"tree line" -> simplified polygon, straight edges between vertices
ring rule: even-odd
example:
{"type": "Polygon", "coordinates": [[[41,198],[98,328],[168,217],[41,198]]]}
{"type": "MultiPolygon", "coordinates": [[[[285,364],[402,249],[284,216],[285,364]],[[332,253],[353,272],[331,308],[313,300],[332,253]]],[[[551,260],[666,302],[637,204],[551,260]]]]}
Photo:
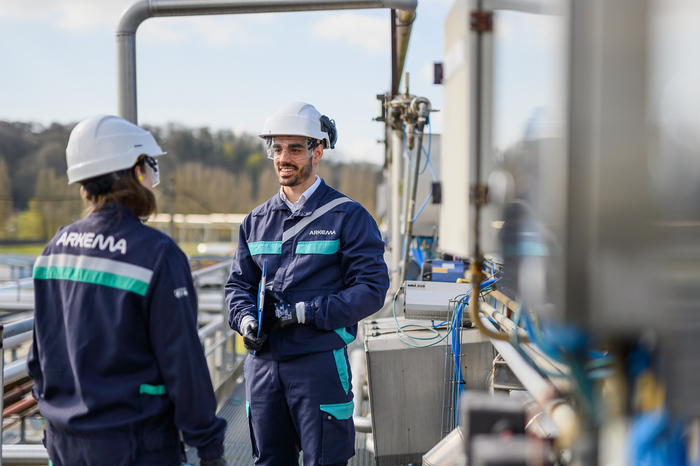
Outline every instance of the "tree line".
{"type": "MultiPolygon", "coordinates": [[[[233,213],[246,213],[272,196],[280,188],[271,161],[267,157],[262,141],[255,135],[235,133],[229,130],[212,131],[208,128],[189,128],[175,123],[162,127],[145,127],[152,132],[161,146],[169,154],[160,159],[161,183],[156,189],[159,212],[184,214],[233,213]]],[[[80,198],[78,185],[67,186],[65,150],[73,125],[52,124],[47,127],[32,123],[0,121],[0,239],[22,239],[49,240],[59,227],[70,223],[81,217],[84,206],[80,198]]],[[[318,165],[317,173],[331,186],[361,203],[374,215],[377,187],[381,180],[381,167],[364,163],[343,163],[327,157],[318,165]]]]}

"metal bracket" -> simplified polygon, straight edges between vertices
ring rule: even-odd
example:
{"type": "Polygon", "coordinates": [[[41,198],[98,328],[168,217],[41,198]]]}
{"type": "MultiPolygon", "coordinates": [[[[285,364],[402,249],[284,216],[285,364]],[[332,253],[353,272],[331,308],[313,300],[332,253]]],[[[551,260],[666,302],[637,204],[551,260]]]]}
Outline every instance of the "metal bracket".
{"type": "Polygon", "coordinates": [[[471,187],[470,192],[470,201],[475,204],[482,206],[487,204],[488,189],[488,185],[476,185],[471,187]]]}
{"type": "Polygon", "coordinates": [[[524,388],[505,361],[499,356],[493,361],[492,372],[492,388],[496,391],[503,391],[507,392],[511,390],[524,390],[524,388]]]}
{"type": "Polygon", "coordinates": [[[479,10],[471,13],[471,18],[470,22],[471,26],[471,30],[479,32],[491,32],[493,29],[493,12],[486,12],[479,10]]]}

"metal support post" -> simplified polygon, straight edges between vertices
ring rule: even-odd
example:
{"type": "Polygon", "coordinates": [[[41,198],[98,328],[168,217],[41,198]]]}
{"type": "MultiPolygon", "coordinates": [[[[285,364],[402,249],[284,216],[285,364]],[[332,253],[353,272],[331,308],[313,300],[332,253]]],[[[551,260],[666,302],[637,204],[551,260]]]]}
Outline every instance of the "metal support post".
{"type": "Polygon", "coordinates": [[[391,187],[391,240],[391,285],[392,291],[398,290],[400,283],[399,267],[401,262],[402,240],[400,216],[401,201],[404,194],[401,188],[403,153],[404,149],[402,131],[394,129],[391,132],[391,187]]]}
{"type": "MultiPolygon", "coordinates": [[[[4,325],[0,325],[0,372],[2,378],[2,382],[3,392],[4,393],[4,343],[3,344],[4,336],[4,325]]],[[[2,466],[2,446],[4,434],[3,429],[3,425],[0,421],[0,466],[2,466]]],[[[4,396],[3,399],[0,399],[0,412],[4,410],[4,396]]]]}

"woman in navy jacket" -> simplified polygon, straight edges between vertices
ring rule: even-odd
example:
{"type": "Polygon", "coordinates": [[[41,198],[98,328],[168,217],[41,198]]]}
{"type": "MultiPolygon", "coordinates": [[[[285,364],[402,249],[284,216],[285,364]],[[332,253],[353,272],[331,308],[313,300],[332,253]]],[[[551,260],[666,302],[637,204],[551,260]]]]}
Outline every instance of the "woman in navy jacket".
{"type": "Polygon", "coordinates": [[[150,189],[158,182],[156,157],[164,154],[150,133],[116,116],[97,116],[79,123],[71,133],[66,153],[69,184],[81,183],[81,195],[89,203],[89,216],[60,229],[36,261],[34,269],[35,309],[34,339],[27,361],[28,372],[35,383],[33,394],[46,421],[45,442],[53,465],[178,465],[181,461],[178,429],[187,443],[197,448],[203,466],[223,465],[223,439],[226,421],[215,416],[216,403],[208,370],[197,332],[196,298],[187,258],[169,237],[142,224],[141,219],[155,212],[155,198],[150,189]]]}

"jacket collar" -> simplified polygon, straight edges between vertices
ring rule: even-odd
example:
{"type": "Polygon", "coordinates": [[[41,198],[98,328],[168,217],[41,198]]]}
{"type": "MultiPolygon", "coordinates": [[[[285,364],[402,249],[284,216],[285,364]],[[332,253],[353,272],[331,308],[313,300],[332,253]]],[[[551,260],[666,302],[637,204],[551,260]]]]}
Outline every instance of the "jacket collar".
{"type": "MultiPolygon", "coordinates": [[[[307,216],[312,214],[320,205],[322,200],[326,195],[329,190],[329,188],[323,179],[321,177],[321,182],[318,187],[296,214],[296,216],[307,216]]],[[[270,201],[272,210],[289,210],[287,204],[280,198],[278,191],[270,201]]]]}
{"type": "Polygon", "coordinates": [[[97,206],[91,215],[102,216],[110,216],[119,213],[123,217],[127,217],[136,220],[140,221],[140,219],[135,215],[133,211],[121,204],[115,203],[104,203],[97,206]]]}

